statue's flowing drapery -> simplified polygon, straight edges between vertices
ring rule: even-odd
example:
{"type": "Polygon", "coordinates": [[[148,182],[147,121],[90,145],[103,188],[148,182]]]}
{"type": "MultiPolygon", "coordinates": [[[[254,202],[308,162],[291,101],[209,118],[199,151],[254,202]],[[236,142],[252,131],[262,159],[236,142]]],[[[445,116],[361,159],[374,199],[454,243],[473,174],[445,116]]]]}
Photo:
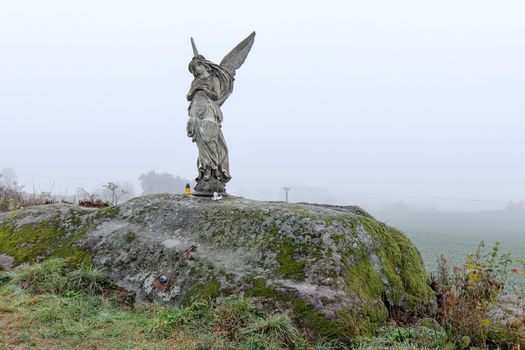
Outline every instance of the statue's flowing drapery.
{"type": "Polygon", "coordinates": [[[234,79],[225,69],[209,61],[199,58],[194,59],[205,66],[210,74],[207,79],[195,79],[189,91],[196,90],[189,107],[188,135],[191,135],[193,141],[197,143],[199,154],[197,162],[198,174],[196,181],[198,183],[208,174],[225,183],[230,180],[228,154],[227,146],[221,128],[222,118],[222,111],[219,109],[222,104],[232,92],[234,79]],[[213,86],[213,79],[218,79],[218,85],[217,98],[215,101],[203,91],[199,90],[200,86],[213,86]]]}
{"type": "Polygon", "coordinates": [[[189,65],[189,70],[194,76],[187,98],[191,101],[188,108],[189,118],[187,125],[187,133],[198,146],[198,157],[197,164],[198,172],[196,189],[199,194],[208,195],[214,192],[225,192],[225,184],[231,179],[229,171],[228,149],[221,129],[223,118],[220,107],[233,91],[235,71],[243,64],[253,44],[255,32],[253,32],[224,57],[219,66],[199,54],[192,38],[194,56],[189,65]]]}

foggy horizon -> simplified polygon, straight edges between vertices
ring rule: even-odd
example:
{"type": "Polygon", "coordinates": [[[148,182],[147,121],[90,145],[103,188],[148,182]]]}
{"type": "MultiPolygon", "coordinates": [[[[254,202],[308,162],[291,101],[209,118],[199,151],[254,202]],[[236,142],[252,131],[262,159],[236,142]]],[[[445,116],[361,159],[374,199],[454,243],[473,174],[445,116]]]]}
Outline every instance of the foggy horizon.
{"type": "Polygon", "coordinates": [[[525,63],[525,4],[516,0],[495,4],[488,1],[421,3],[416,1],[351,3],[329,1],[318,4],[268,1],[263,4],[203,1],[196,4],[155,1],[145,6],[139,2],[99,1],[81,4],[55,0],[44,3],[34,1],[0,3],[0,120],[4,147],[0,159],[0,168],[12,167],[27,192],[51,191],[58,195],[73,194],[78,186],[91,191],[110,181],[132,183],[139,195],[138,176],[152,170],[194,180],[196,173],[197,148],[186,135],[187,107],[186,95],[192,79],[187,66],[192,57],[190,35],[206,58],[217,62],[254,29],[257,33],[251,53],[237,73],[234,92],[222,108],[224,114],[223,131],[229,151],[232,180],[226,187],[229,193],[255,199],[284,200],[283,186],[291,187],[291,201],[316,201],[376,208],[401,201],[416,207],[471,211],[503,209],[508,201],[525,201],[525,63]]]}

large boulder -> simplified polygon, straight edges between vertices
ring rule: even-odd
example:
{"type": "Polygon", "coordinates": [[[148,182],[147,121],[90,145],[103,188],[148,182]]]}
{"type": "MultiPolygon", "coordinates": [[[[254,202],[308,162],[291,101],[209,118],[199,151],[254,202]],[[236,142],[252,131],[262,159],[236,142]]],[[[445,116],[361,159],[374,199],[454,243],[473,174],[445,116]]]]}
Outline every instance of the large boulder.
{"type": "Polygon", "coordinates": [[[417,249],[401,232],[378,221],[358,207],[252,201],[237,197],[227,197],[216,202],[208,198],[186,197],[179,195],[152,195],[133,199],[117,207],[101,209],[82,209],[72,205],[58,204],[29,208],[0,216],[0,254],[11,257],[15,265],[52,256],[73,256],[74,260],[88,259],[96,266],[104,268],[118,285],[136,294],[137,303],[154,301],[179,305],[189,303],[195,298],[218,298],[232,294],[254,297],[269,312],[286,312],[301,326],[321,336],[352,336],[371,333],[393,313],[397,316],[409,315],[431,307],[434,296],[428,284],[428,277],[417,249]]]}

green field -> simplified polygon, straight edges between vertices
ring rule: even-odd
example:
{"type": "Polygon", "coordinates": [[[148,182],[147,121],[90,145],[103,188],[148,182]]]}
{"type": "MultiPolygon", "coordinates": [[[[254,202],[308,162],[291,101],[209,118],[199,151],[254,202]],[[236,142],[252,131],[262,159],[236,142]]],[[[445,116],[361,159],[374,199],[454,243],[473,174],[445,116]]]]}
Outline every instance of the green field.
{"type": "Polygon", "coordinates": [[[475,251],[481,241],[485,241],[487,249],[493,247],[496,242],[500,242],[500,253],[510,252],[513,258],[525,259],[525,213],[499,212],[444,212],[434,211],[420,212],[408,211],[380,211],[373,213],[377,218],[404,231],[417,247],[421,253],[426,266],[430,271],[434,270],[437,258],[442,254],[455,264],[463,263],[466,255],[475,251]]]}

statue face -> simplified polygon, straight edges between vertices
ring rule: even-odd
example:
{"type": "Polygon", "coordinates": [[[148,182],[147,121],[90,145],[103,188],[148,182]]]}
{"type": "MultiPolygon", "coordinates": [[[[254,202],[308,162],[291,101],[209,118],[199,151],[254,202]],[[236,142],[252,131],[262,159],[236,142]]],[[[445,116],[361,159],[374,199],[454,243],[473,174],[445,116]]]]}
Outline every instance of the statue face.
{"type": "Polygon", "coordinates": [[[203,64],[199,63],[196,63],[194,69],[196,75],[200,75],[203,74],[206,70],[206,69],[203,64]]]}

